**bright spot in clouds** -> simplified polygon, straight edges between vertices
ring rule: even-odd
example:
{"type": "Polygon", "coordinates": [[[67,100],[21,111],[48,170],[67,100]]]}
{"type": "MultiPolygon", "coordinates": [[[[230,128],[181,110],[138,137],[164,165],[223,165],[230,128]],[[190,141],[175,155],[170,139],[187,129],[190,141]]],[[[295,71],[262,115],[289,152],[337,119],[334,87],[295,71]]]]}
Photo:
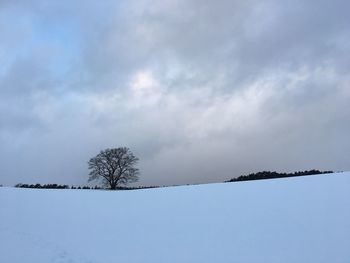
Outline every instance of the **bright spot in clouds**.
{"type": "Polygon", "coordinates": [[[317,2],[317,10],[314,2],[297,0],[280,1],[182,0],[135,0],[123,1],[109,0],[102,2],[77,0],[49,2],[42,0],[26,1],[0,1],[0,56],[2,63],[0,67],[0,184],[31,183],[48,183],[85,184],[88,177],[86,161],[101,150],[108,147],[128,146],[140,159],[140,184],[161,185],[168,184],[223,181],[242,174],[264,170],[292,171],[311,169],[336,170],[349,170],[350,96],[350,30],[349,1],[341,0],[317,2]]]}

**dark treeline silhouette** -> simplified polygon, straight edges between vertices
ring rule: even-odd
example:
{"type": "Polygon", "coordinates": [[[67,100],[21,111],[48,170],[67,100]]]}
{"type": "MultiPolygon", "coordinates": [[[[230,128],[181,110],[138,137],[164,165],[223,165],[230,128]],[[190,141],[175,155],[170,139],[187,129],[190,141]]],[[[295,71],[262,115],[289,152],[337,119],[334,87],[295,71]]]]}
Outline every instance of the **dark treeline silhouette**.
{"type": "Polygon", "coordinates": [[[77,186],[71,186],[70,189],[76,189],[91,190],[104,190],[104,188],[97,186],[92,187],[86,186],[81,186],[75,187],[77,186]]]}
{"type": "Polygon", "coordinates": [[[234,178],[226,182],[248,181],[253,180],[270,179],[281,178],[312,175],[325,174],[333,173],[333,171],[324,171],[314,170],[311,170],[307,171],[302,171],[291,173],[282,173],[267,171],[252,173],[248,175],[243,175],[236,178],[234,178]]]}
{"type": "Polygon", "coordinates": [[[43,184],[45,185],[37,184],[23,184],[19,183],[21,184],[16,184],[15,187],[20,188],[29,188],[46,189],[69,189],[69,187],[68,185],[50,184],[43,184]]]}
{"type": "MultiPolygon", "coordinates": [[[[16,188],[24,188],[43,189],[74,189],[93,190],[111,190],[106,188],[97,186],[73,186],[54,184],[43,184],[45,185],[37,184],[24,184],[20,183],[15,185],[16,188]]],[[[117,190],[137,190],[142,189],[157,188],[160,186],[148,186],[128,187],[124,187],[120,186],[115,189],[117,190]]]]}
{"type": "Polygon", "coordinates": [[[130,187],[124,187],[120,186],[115,189],[120,190],[139,190],[144,189],[159,188],[163,186],[146,186],[130,187]]]}
{"type": "Polygon", "coordinates": [[[117,189],[112,189],[104,187],[94,186],[95,187],[83,186],[79,186],[77,187],[73,186],[69,189],[75,189],[98,190],[137,190],[142,189],[157,188],[161,186],[147,186],[129,187],[125,187],[119,186],[115,188],[117,189]]]}
{"type": "MultiPolygon", "coordinates": [[[[302,176],[314,175],[323,174],[329,174],[334,172],[331,171],[307,170],[309,171],[302,171],[291,173],[282,173],[267,171],[252,173],[248,175],[243,175],[236,178],[231,179],[225,182],[234,182],[255,180],[270,179],[291,177],[302,176]]],[[[15,185],[15,187],[20,188],[24,188],[47,189],[66,189],[99,190],[111,190],[110,188],[95,186],[73,186],[54,184],[43,184],[45,185],[37,184],[24,184],[20,183],[15,185]]],[[[114,190],[136,190],[156,188],[165,187],[170,187],[168,186],[141,186],[133,187],[119,186],[114,190]]],[[[177,184],[172,186],[178,186],[177,184]]],[[[190,183],[186,185],[191,185],[190,183]]]]}

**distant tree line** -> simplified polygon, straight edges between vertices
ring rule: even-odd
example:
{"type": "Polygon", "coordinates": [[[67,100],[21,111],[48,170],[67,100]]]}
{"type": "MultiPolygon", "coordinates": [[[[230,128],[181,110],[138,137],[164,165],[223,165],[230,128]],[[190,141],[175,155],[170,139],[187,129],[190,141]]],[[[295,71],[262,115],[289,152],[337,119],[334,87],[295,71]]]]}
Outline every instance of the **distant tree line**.
{"type": "Polygon", "coordinates": [[[333,173],[333,171],[325,171],[313,170],[310,170],[306,171],[302,171],[291,173],[280,173],[273,171],[274,172],[268,171],[259,172],[255,173],[252,173],[248,175],[243,175],[236,178],[230,179],[230,180],[226,182],[230,182],[244,181],[255,180],[268,179],[283,178],[289,177],[304,176],[311,175],[326,174],[333,173]]]}
{"type": "Polygon", "coordinates": [[[104,190],[104,188],[97,186],[92,187],[86,186],[81,186],[75,187],[77,186],[71,186],[70,189],[76,189],[91,190],[104,190]]]}
{"type": "MultiPolygon", "coordinates": [[[[16,188],[24,188],[43,189],[74,189],[93,190],[108,190],[107,188],[96,186],[73,186],[54,184],[43,184],[45,185],[37,184],[24,184],[20,183],[15,185],[16,188]]],[[[157,188],[160,186],[148,186],[128,187],[121,187],[121,186],[116,188],[116,190],[135,190],[142,189],[157,188]]]]}
{"type": "MultiPolygon", "coordinates": [[[[236,178],[231,179],[225,182],[231,182],[246,181],[255,180],[270,179],[291,177],[313,175],[322,174],[326,174],[335,173],[331,171],[307,170],[309,171],[302,171],[291,173],[282,173],[267,171],[252,173],[248,175],[243,175],[236,178]]],[[[20,188],[24,188],[47,189],[73,189],[94,190],[110,190],[109,186],[104,187],[94,186],[73,186],[54,184],[24,184],[20,183],[15,185],[15,187],[20,188]]],[[[135,190],[155,188],[164,187],[169,187],[167,186],[139,186],[135,187],[117,186],[114,190],[135,190]]],[[[177,186],[176,184],[172,186],[177,186]]],[[[191,184],[186,184],[189,185],[191,184]]]]}
{"type": "Polygon", "coordinates": [[[120,186],[115,189],[120,190],[136,190],[147,189],[156,188],[165,187],[163,186],[146,186],[130,187],[126,187],[120,186]]]}
{"type": "Polygon", "coordinates": [[[71,188],[67,185],[51,184],[43,184],[45,185],[37,184],[26,184],[18,183],[20,184],[16,184],[15,187],[20,188],[29,188],[46,189],[68,189],[71,188]]]}
{"type": "Polygon", "coordinates": [[[161,186],[147,186],[129,187],[123,187],[121,186],[115,188],[117,189],[112,189],[104,187],[94,186],[95,187],[83,186],[84,187],[79,186],[77,187],[73,186],[69,189],[80,189],[97,190],[137,190],[142,189],[157,188],[161,186]]]}

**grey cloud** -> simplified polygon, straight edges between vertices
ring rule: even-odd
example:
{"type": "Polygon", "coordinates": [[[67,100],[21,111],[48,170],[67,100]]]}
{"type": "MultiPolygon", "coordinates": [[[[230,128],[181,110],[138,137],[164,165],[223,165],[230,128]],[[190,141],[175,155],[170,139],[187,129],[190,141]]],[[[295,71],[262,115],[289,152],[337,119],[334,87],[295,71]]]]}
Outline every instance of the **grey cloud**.
{"type": "Polygon", "coordinates": [[[46,69],[43,65],[38,65],[38,63],[32,59],[21,60],[21,59],[15,61],[4,75],[0,82],[1,90],[1,95],[5,96],[12,93],[17,97],[23,96],[27,96],[34,91],[50,87],[51,83],[47,79],[49,74],[46,69]]]}
{"type": "Polygon", "coordinates": [[[0,70],[0,140],[2,144],[1,183],[34,182],[51,182],[84,184],[87,174],[86,160],[103,148],[124,145],[130,147],[141,160],[142,184],[165,184],[221,181],[237,175],[266,169],[271,170],[291,171],[311,168],[342,170],[350,169],[347,158],[350,149],[349,130],[349,59],[349,3],[345,1],[303,1],[291,0],[283,3],[274,0],[258,1],[190,1],[176,0],[108,1],[101,3],[93,1],[62,1],[55,3],[39,0],[30,2],[18,1],[0,5],[0,31],[4,37],[0,44],[7,54],[0,54],[6,63],[0,70]],[[8,30],[7,23],[20,30],[8,30]],[[11,169],[18,161],[24,165],[11,169]]]}
{"type": "Polygon", "coordinates": [[[267,74],[284,68],[288,71],[295,71],[304,66],[316,67],[323,62],[333,60],[334,68],[341,60],[345,64],[344,55],[348,50],[346,46],[340,47],[337,38],[342,38],[342,43],[348,41],[347,26],[350,20],[344,11],[348,3],[339,0],[337,3],[317,2],[318,11],[314,11],[316,3],[306,3],[299,1],[290,1],[283,6],[275,1],[253,2],[218,1],[214,2],[178,1],[174,2],[142,1],[144,9],[138,12],[132,12],[134,5],[128,5],[122,10],[124,15],[117,14],[125,20],[114,19],[114,26],[103,27],[101,37],[97,37],[97,43],[91,40],[92,35],[87,38],[86,64],[89,77],[96,80],[92,85],[107,87],[112,85],[124,88],[123,84],[134,71],[140,68],[152,67],[167,84],[175,89],[182,89],[186,87],[203,86],[210,82],[214,82],[211,86],[224,90],[239,89],[246,82],[263,77],[267,74]],[[169,73],[176,67],[182,68],[176,72],[176,77],[168,78],[169,73]],[[105,83],[99,83],[101,75],[105,83]]]}

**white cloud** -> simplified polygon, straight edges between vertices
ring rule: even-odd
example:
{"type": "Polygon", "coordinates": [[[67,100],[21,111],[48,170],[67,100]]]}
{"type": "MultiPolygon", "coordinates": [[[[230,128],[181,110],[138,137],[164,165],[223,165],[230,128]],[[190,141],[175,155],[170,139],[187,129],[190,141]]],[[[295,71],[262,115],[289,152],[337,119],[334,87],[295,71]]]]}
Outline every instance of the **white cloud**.
{"type": "Polygon", "coordinates": [[[130,146],[141,159],[142,183],[161,184],[224,180],[232,176],[263,169],[296,170],[313,168],[342,170],[349,169],[346,157],[350,147],[348,138],[349,98],[349,30],[348,1],[338,0],[331,3],[323,1],[316,3],[291,0],[283,3],[274,0],[258,1],[161,0],[85,2],[82,9],[80,1],[53,3],[37,0],[30,5],[20,1],[10,4],[11,12],[0,12],[0,32],[2,36],[0,56],[7,64],[0,69],[0,110],[7,113],[0,116],[0,140],[4,146],[0,151],[4,165],[0,166],[4,181],[14,183],[25,178],[64,182],[84,182],[86,175],[86,159],[103,148],[123,145],[130,146]],[[11,144],[24,149],[20,156],[26,167],[26,175],[21,177],[10,169],[17,152],[11,149],[11,144]],[[54,152],[45,156],[46,165],[38,178],[40,164],[33,160],[45,152],[54,152]],[[69,145],[75,149],[71,152],[63,144],[69,145]],[[7,23],[16,30],[8,30],[7,23]],[[49,38],[53,31],[56,39],[49,38]]]}

